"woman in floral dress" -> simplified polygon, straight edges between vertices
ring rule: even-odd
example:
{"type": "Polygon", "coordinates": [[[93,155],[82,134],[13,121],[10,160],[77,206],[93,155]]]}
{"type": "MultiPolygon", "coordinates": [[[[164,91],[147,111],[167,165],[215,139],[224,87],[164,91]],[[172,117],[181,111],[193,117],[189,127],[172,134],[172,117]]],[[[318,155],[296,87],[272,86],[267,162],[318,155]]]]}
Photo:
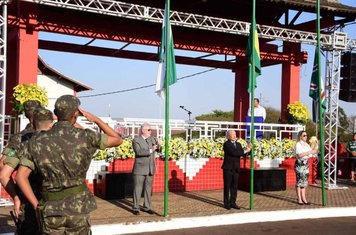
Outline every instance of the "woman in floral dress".
{"type": "Polygon", "coordinates": [[[307,141],[307,133],[304,131],[300,131],[298,134],[298,140],[295,147],[296,159],[295,165],[294,167],[296,174],[296,185],[297,201],[299,205],[307,205],[311,204],[307,201],[305,192],[308,185],[309,168],[308,163],[308,159],[311,157],[315,157],[317,152],[317,149],[311,149],[307,141]]]}

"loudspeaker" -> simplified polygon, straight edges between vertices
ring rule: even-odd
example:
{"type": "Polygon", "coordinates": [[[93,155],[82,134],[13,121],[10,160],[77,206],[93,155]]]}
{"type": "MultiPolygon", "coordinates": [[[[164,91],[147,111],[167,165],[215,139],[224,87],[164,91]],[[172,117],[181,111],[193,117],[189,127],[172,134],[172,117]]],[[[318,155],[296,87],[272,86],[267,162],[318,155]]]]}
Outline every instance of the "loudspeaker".
{"type": "MultiPolygon", "coordinates": [[[[286,190],[286,170],[281,168],[258,168],[254,170],[254,192],[273,191],[281,191],[286,190]]],[[[241,190],[246,191],[250,191],[250,169],[245,168],[241,168],[240,171],[238,187],[241,190]]]]}
{"type": "Polygon", "coordinates": [[[347,78],[349,79],[343,78],[345,79],[340,80],[340,86],[339,99],[348,102],[356,102],[356,78],[347,78]]]}
{"type": "Polygon", "coordinates": [[[340,90],[339,93],[339,99],[347,102],[356,102],[356,90],[340,90]]]}
{"type": "Polygon", "coordinates": [[[348,52],[345,52],[341,57],[341,66],[340,76],[345,78],[352,79],[352,78],[356,80],[356,54],[348,52]]]}
{"type": "Polygon", "coordinates": [[[347,79],[343,78],[345,79],[340,80],[340,90],[345,90],[356,91],[356,79],[347,79]]]}
{"type": "Polygon", "coordinates": [[[102,172],[98,172],[98,178],[96,181],[96,190],[95,195],[100,197],[101,198],[109,200],[114,199],[123,199],[126,197],[124,196],[132,195],[133,185],[132,174],[130,173],[112,172],[100,171],[102,172]]]}

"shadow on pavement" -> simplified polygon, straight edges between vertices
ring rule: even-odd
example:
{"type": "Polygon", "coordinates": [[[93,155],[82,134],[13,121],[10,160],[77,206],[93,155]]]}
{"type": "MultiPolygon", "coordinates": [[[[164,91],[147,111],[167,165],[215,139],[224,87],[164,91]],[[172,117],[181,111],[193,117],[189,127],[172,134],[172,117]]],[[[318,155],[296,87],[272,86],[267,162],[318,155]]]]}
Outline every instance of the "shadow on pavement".
{"type": "Polygon", "coordinates": [[[186,197],[190,199],[196,200],[202,202],[207,203],[211,205],[219,207],[223,207],[224,205],[221,201],[211,197],[205,196],[201,194],[197,193],[198,191],[196,192],[175,192],[175,194],[186,197]]]}

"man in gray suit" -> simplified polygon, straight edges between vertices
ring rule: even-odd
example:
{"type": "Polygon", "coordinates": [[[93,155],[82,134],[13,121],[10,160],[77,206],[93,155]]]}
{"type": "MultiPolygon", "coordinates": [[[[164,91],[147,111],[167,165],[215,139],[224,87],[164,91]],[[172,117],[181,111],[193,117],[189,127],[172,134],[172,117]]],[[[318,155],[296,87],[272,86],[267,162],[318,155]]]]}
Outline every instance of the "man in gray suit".
{"type": "Polygon", "coordinates": [[[133,194],[133,214],[139,215],[140,211],[139,206],[143,188],[144,190],[144,204],[142,210],[150,214],[154,213],[151,208],[151,199],[153,180],[153,176],[155,172],[156,168],[154,159],[155,153],[159,148],[159,144],[157,140],[151,136],[151,128],[148,123],[144,123],[140,129],[140,135],[133,139],[133,147],[135,154],[135,162],[133,168],[133,181],[134,185],[133,194]]]}

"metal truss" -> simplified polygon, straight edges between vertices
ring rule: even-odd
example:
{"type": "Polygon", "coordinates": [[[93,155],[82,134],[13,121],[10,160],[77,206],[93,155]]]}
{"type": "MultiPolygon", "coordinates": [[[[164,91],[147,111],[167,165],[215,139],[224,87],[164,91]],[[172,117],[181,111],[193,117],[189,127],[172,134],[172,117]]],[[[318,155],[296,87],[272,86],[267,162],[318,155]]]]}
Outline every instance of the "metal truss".
{"type": "MultiPolygon", "coordinates": [[[[22,0],[25,1],[45,5],[83,11],[88,12],[119,17],[151,22],[160,23],[163,21],[164,11],[163,9],[112,0],[22,0]]],[[[172,25],[226,33],[248,36],[250,28],[250,23],[241,21],[201,15],[175,11],[171,11],[170,17],[172,25]]],[[[257,25],[259,37],[268,39],[288,41],[291,42],[311,44],[316,44],[317,37],[317,33],[262,25],[257,25]]],[[[321,43],[323,47],[345,49],[346,47],[346,34],[340,33],[337,36],[329,34],[321,34],[321,43]]]]}
{"type": "MultiPolygon", "coordinates": [[[[0,4],[0,12],[1,10],[0,17],[0,113],[0,149],[2,152],[4,145],[5,123],[5,110],[6,78],[6,59],[7,25],[7,1],[2,1],[0,4]]],[[[13,204],[8,200],[1,198],[1,193],[2,187],[0,182],[0,205],[5,206],[9,206],[13,204]]]]}
{"type": "MultiPolygon", "coordinates": [[[[336,180],[337,158],[336,154],[337,138],[339,82],[340,74],[340,66],[341,52],[345,50],[351,50],[356,48],[356,40],[347,38],[346,33],[333,31],[333,33],[321,34],[321,45],[326,54],[326,99],[328,103],[328,110],[325,122],[326,126],[325,130],[326,136],[324,144],[326,148],[325,161],[326,168],[325,173],[326,182],[329,188],[336,188],[336,180]]],[[[150,22],[161,23],[164,15],[163,9],[112,0],[23,0],[23,1],[56,7],[77,10],[99,14],[132,19],[150,22]]],[[[248,36],[251,23],[202,15],[171,11],[170,16],[172,25],[232,34],[248,36]]],[[[317,37],[316,33],[282,28],[263,25],[257,25],[259,36],[261,38],[299,43],[312,44],[316,45],[317,37]]],[[[2,107],[1,114],[1,146],[3,143],[3,134],[4,100],[5,82],[6,44],[6,11],[3,5],[3,13],[1,20],[1,40],[0,44],[1,54],[1,62],[0,75],[2,83],[0,96],[2,107]]],[[[2,4],[7,1],[0,1],[2,4]]]]}
{"type": "Polygon", "coordinates": [[[347,48],[345,49],[352,50],[356,48],[356,39],[353,39],[347,38],[347,42],[346,45],[347,43],[347,48]]]}
{"type": "Polygon", "coordinates": [[[341,62],[341,50],[332,50],[330,51],[326,51],[326,84],[325,82],[326,90],[327,112],[325,116],[325,154],[324,158],[325,168],[325,181],[329,189],[336,188],[337,164],[337,144],[338,122],[338,113],[339,91],[340,70],[341,62]]]}
{"type": "Polygon", "coordinates": [[[1,5],[0,26],[0,87],[0,122],[0,149],[2,152],[4,142],[5,124],[5,108],[6,80],[6,58],[7,26],[7,3],[8,2],[4,1],[2,7],[1,5]]]}

